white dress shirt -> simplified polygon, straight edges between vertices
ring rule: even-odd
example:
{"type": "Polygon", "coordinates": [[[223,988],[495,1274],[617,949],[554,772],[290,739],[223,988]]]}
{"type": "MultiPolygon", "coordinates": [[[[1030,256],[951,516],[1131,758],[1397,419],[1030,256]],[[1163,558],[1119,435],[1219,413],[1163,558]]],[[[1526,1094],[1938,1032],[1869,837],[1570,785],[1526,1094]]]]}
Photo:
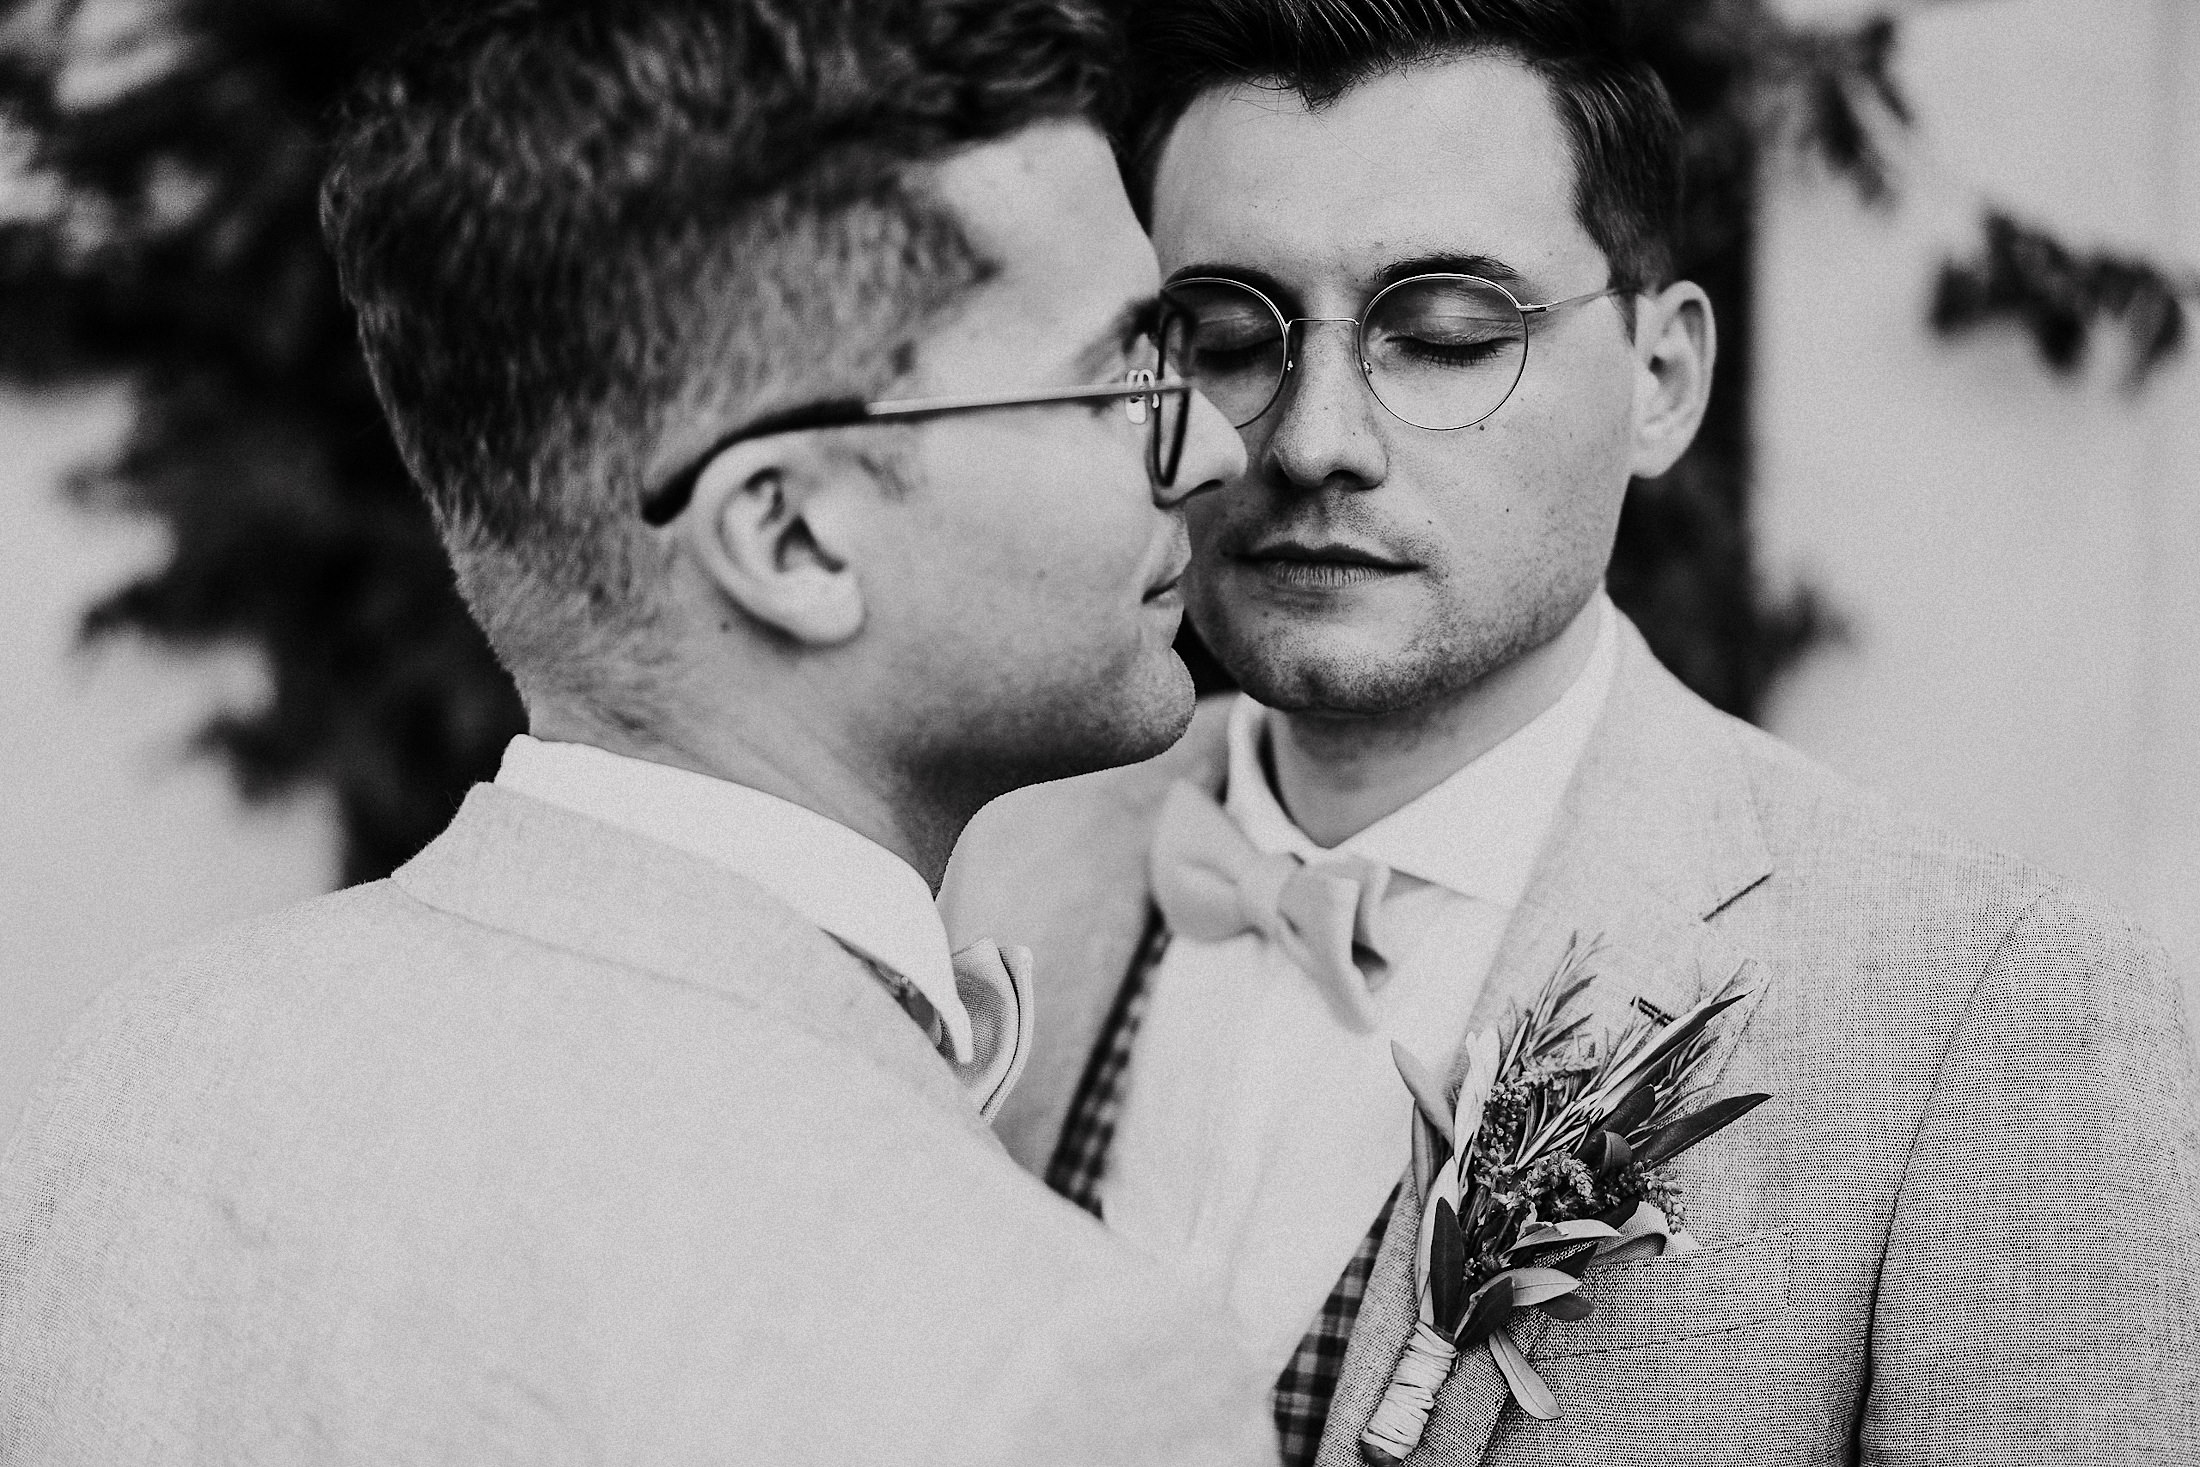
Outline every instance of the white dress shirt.
{"type": "MultiPolygon", "coordinates": [[[[1410,1102],[1389,1050],[1394,1038],[1439,1072],[1453,1059],[1492,961],[1609,691],[1616,659],[1615,614],[1600,591],[1596,642],[1582,671],[1553,707],[1433,789],[1336,848],[1388,866],[1394,873],[1383,904],[1391,974],[1374,996],[1381,1020],[1373,1033],[1355,1033],[1283,952],[1253,932],[1214,942],[1174,937],[1158,968],[1131,1059],[1124,1105],[1101,1189],[1107,1223],[1231,1301],[1258,1362],[1271,1373],[1282,1370],[1410,1161],[1410,1102]]],[[[1324,854],[1288,817],[1270,788],[1261,755],[1266,709],[1242,696],[1230,713],[1225,810],[1257,849],[1316,858],[1324,854]]]]}
{"type": "Polygon", "coordinates": [[[957,1061],[968,1065],[974,1050],[972,1022],[958,992],[948,940],[929,886],[913,867],[885,848],[814,811],[740,784],[575,743],[545,742],[522,734],[509,743],[495,781],[499,785],[715,862],[766,890],[820,929],[911,983],[938,1012],[957,1061]]]}

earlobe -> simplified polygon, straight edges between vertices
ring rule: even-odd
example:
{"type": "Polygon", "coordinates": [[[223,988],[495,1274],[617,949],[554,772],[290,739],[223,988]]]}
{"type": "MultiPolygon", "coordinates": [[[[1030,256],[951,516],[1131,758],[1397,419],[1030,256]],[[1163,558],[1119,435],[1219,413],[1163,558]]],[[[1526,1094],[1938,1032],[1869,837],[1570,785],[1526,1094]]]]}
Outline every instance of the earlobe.
{"type": "Polygon", "coordinates": [[[693,558],[718,593],[752,620],[804,646],[835,647],[853,639],[863,627],[865,610],[861,585],[847,552],[829,527],[831,502],[846,489],[837,465],[794,439],[774,439],[736,446],[709,467],[698,484],[695,505],[681,520],[693,558]]]}
{"type": "Polygon", "coordinates": [[[1709,401],[1716,355],[1716,329],[1710,301],[1701,288],[1685,280],[1638,299],[1637,386],[1632,474],[1640,478],[1655,478],[1670,469],[1690,445],[1701,423],[1709,401]]]}

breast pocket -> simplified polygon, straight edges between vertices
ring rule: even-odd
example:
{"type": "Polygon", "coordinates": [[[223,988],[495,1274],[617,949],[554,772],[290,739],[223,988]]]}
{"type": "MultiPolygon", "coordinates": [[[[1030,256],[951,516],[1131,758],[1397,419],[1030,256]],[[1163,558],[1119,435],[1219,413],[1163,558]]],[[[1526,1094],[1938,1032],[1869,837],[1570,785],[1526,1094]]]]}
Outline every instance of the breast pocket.
{"type": "Polygon", "coordinates": [[[1585,1320],[1555,1323],[1534,1353],[1536,1360],[1555,1359],[1716,1335],[1749,1328],[1780,1316],[1788,1306],[1789,1252],[1786,1234],[1769,1232],[1705,1245],[1694,1251],[1612,1268],[1590,1268],[1584,1279],[1582,1294],[1595,1308],[1585,1320]]]}

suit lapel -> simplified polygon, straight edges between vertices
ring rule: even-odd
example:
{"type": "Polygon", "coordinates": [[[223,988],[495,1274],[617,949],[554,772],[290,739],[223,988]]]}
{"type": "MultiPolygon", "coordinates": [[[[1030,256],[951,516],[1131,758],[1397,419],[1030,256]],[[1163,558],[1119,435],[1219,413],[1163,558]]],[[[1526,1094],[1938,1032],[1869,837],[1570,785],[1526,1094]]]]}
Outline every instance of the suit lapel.
{"type": "MultiPolygon", "coordinates": [[[[1621,658],[1612,693],[1528,890],[1516,911],[1476,1006],[1472,1030],[1503,1025],[1548,982],[1572,940],[1597,940],[1596,981],[1587,995],[1591,1031],[1611,1033],[1639,1012],[1676,1016],[1745,967],[1753,993],[1723,1021],[1708,1071],[1713,1082],[1729,1057],[1771,975],[1709,924],[1719,911],[1770,875],[1772,869],[1749,795],[1731,755],[1733,728],[1674,682],[1624,621],[1621,658]]],[[[1316,1467],[1357,1467],[1359,1438],[1402,1352],[1418,1306],[1413,1276],[1421,1200],[1410,1175],[1382,1245],[1334,1396],[1316,1467]]],[[[1458,1467],[1481,1462],[1510,1397],[1486,1348],[1465,1355],[1439,1394],[1416,1459],[1458,1467]]],[[[1531,1357],[1552,1322],[1535,1313],[1512,1325],[1513,1337],[1531,1357]]]]}
{"type": "Polygon", "coordinates": [[[765,890],[712,862],[495,785],[475,785],[448,829],[392,877],[395,885],[427,906],[556,948],[608,961],[644,977],[708,989],[863,1055],[968,1129],[986,1135],[986,1126],[946,1065],[864,962],[765,890]]]}

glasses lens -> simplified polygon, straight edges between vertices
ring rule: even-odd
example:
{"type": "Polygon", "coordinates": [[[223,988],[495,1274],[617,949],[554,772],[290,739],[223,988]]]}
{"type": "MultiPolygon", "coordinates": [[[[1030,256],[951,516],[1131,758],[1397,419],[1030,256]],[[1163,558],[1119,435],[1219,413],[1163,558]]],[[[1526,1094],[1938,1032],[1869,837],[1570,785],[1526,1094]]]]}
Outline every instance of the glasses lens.
{"type": "Polygon", "coordinates": [[[1482,420],[1502,405],[1521,377],[1526,357],[1526,324],[1515,302],[1495,285],[1465,276],[1430,276],[1399,282],[1372,301],[1362,329],[1362,348],[1372,389],[1386,408],[1407,423],[1430,429],[1457,429],[1482,420]]]}
{"type": "MultiPolygon", "coordinates": [[[[1165,488],[1174,485],[1185,441],[1190,407],[1190,393],[1180,392],[1157,394],[1153,427],[1153,474],[1156,485],[1165,488]]],[[[1193,323],[1191,317],[1165,300],[1161,307],[1156,332],[1157,359],[1155,368],[1157,379],[1166,382],[1183,377],[1193,323]]]]}
{"type": "Polygon", "coordinates": [[[1165,291],[1166,299],[1187,317],[1188,325],[1181,370],[1234,426],[1242,426],[1259,417],[1275,398],[1283,382],[1286,360],[1284,323],[1266,299],[1249,288],[1226,280],[1196,279],[1174,283],[1165,291]]]}

